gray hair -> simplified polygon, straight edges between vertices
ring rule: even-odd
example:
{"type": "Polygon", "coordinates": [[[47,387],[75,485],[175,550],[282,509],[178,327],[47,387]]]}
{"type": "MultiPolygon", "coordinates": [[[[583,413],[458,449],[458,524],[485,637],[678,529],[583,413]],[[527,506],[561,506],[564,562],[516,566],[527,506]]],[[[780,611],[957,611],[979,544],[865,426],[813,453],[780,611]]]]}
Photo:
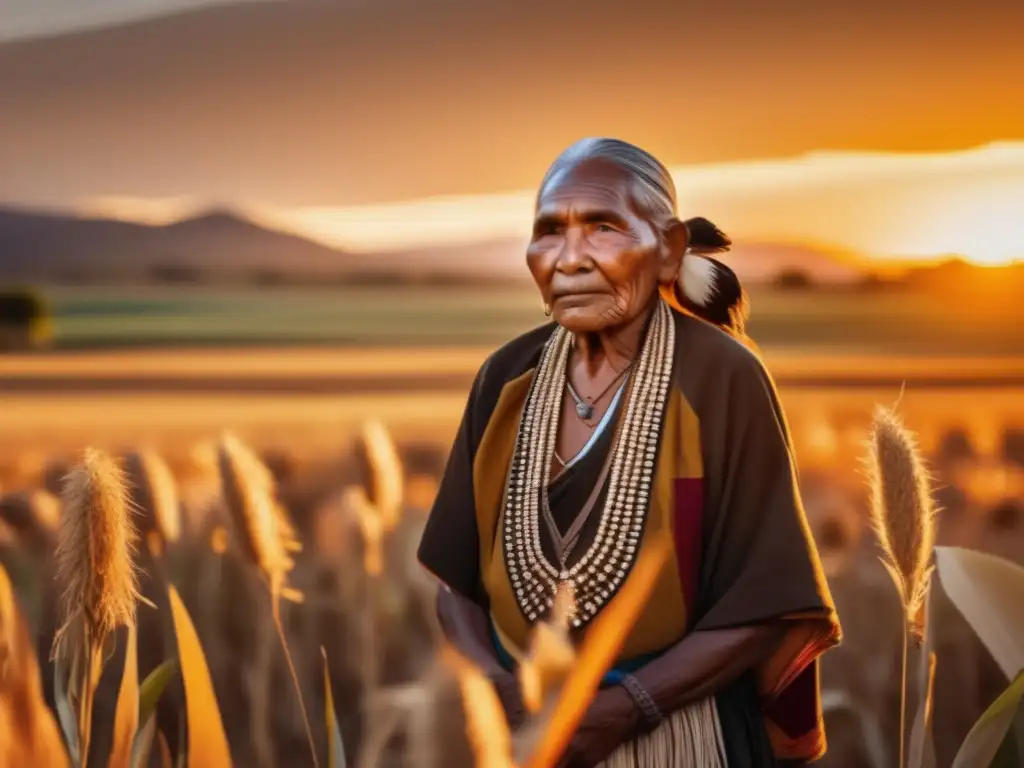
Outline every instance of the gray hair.
{"type": "Polygon", "coordinates": [[[549,168],[542,181],[538,194],[538,201],[551,184],[586,161],[600,159],[613,163],[627,173],[631,181],[633,200],[640,210],[654,218],[670,218],[677,215],[677,202],[675,185],[667,168],[650,153],[623,140],[603,137],[591,137],[579,140],[562,152],[549,168]]]}
{"type": "MultiPolygon", "coordinates": [[[[732,244],[730,238],[709,220],[702,217],[693,217],[682,222],[687,232],[687,256],[677,280],[677,300],[690,312],[740,338],[745,338],[745,325],[749,312],[749,301],[734,271],[709,255],[728,251],[732,244]]],[[[675,185],[666,167],[648,152],[623,140],[601,137],[593,137],[579,140],[563,151],[546,172],[538,192],[537,203],[549,187],[584,162],[598,159],[610,162],[627,174],[630,181],[632,200],[640,212],[651,220],[660,222],[677,217],[677,201],[675,185]]]]}

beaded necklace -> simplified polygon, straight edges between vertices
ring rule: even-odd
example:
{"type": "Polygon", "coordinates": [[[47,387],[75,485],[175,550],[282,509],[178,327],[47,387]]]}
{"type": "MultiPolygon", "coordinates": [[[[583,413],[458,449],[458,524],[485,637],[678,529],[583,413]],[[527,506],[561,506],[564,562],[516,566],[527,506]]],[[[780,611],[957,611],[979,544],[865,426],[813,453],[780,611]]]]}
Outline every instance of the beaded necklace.
{"type": "Polygon", "coordinates": [[[526,402],[507,479],[502,519],[504,556],[516,600],[525,617],[533,623],[552,607],[557,592],[570,598],[572,624],[575,629],[586,625],[617,592],[636,559],[647,512],[662,421],[673,367],[675,326],[666,302],[659,301],[648,329],[628,387],[624,419],[613,443],[608,491],[595,538],[585,553],[571,566],[551,563],[541,548],[541,518],[548,501],[547,494],[565,384],[567,358],[574,343],[573,334],[558,326],[544,347],[526,402]]]}

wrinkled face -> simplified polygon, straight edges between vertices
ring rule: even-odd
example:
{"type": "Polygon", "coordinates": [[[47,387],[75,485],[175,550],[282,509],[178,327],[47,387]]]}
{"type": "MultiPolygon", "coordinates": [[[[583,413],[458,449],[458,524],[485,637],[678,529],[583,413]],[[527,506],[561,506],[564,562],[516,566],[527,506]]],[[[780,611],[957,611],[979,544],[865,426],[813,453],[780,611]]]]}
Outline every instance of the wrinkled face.
{"type": "Polygon", "coordinates": [[[632,198],[630,179],[625,171],[609,161],[594,159],[556,174],[543,191],[538,201],[532,238],[527,251],[527,263],[545,302],[551,307],[553,319],[568,330],[578,333],[599,332],[612,329],[638,317],[650,306],[660,282],[669,282],[678,270],[681,253],[675,254],[660,223],[649,221],[637,210],[632,198]]]}

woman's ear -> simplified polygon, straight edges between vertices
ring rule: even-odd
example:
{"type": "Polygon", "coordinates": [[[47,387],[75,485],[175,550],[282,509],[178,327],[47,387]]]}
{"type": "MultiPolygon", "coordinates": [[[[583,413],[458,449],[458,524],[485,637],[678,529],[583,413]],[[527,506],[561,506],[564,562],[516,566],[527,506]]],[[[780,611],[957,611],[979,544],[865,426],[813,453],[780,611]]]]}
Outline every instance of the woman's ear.
{"type": "Polygon", "coordinates": [[[667,285],[675,282],[679,274],[689,243],[690,237],[687,225],[676,218],[671,218],[662,231],[663,243],[658,279],[660,284],[667,285]]]}

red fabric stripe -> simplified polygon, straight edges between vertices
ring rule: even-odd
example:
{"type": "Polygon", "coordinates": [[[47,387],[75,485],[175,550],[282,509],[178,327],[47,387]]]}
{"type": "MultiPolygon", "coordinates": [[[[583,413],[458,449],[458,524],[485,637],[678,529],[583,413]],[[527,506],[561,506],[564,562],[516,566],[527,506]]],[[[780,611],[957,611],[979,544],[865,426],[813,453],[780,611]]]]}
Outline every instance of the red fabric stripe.
{"type": "Polygon", "coordinates": [[[818,665],[816,661],[809,665],[773,700],[765,704],[763,709],[765,716],[772,720],[787,737],[795,740],[813,730],[819,723],[818,700],[818,665]]]}
{"type": "Polygon", "coordinates": [[[674,478],[674,491],[673,530],[678,573],[682,587],[688,617],[692,617],[697,600],[698,580],[701,564],[702,546],[704,478],[674,478]]]}

